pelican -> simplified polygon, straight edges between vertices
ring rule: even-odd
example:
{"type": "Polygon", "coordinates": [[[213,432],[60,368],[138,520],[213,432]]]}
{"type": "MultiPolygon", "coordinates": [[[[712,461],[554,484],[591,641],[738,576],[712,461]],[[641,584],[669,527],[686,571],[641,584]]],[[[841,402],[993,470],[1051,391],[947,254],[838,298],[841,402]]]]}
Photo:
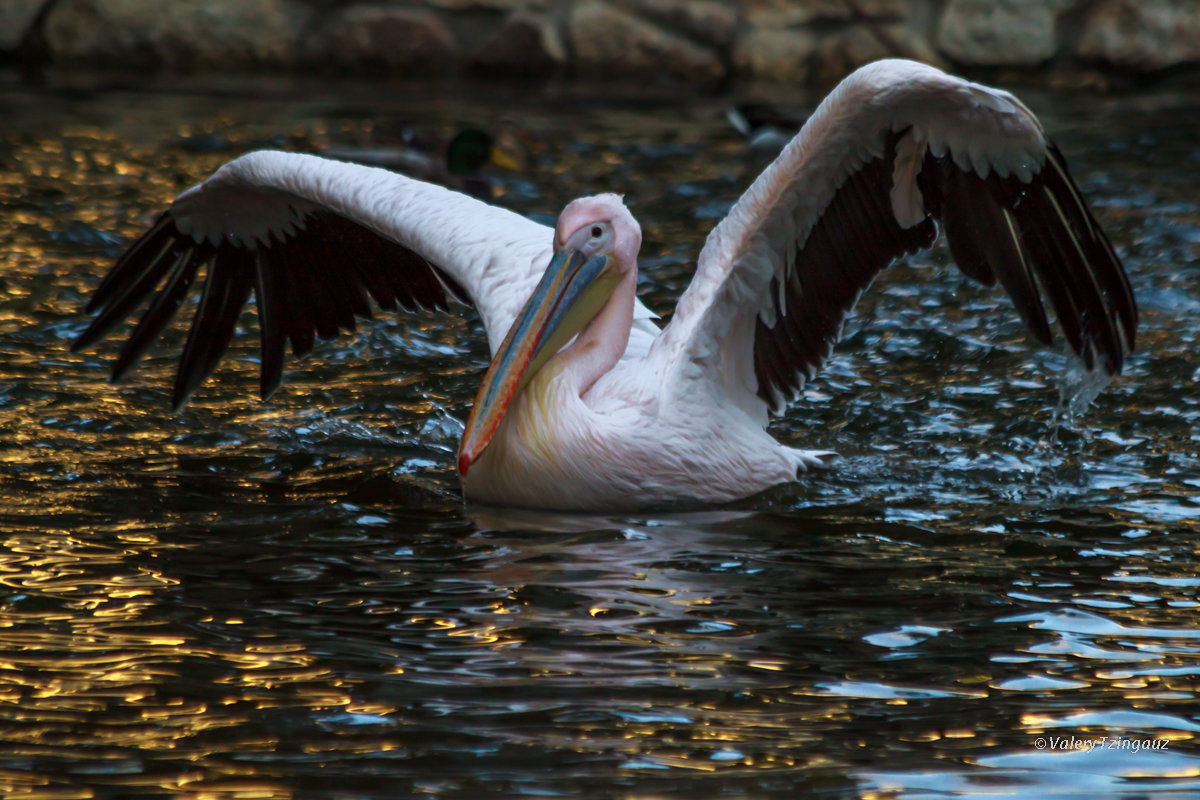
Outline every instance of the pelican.
{"type": "Polygon", "coordinates": [[[383,170],[294,153],[254,152],[235,159],[177,198],[104,277],[87,307],[95,316],[74,346],[89,346],[150,299],[113,365],[119,379],[178,311],[204,266],[206,275],[179,364],[172,401],[178,408],[217,365],[252,295],[261,339],[261,395],[265,401],[281,381],[286,344],[299,356],[372,314],[372,308],[445,307],[452,297],[474,305],[483,319],[492,355],[462,435],[456,465],[466,499],[483,504],[573,510],[624,510],[678,502],[714,504],[746,497],[825,465],[834,454],[783,446],[764,430],[770,414],[780,414],[829,357],[849,311],[875,276],[900,255],[929,247],[943,229],[953,258],[970,279],[1005,288],[1034,340],[1052,343],[1043,293],[1069,346],[1089,369],[1117,375],[1134,346],[1138,310],[1124,269],[1036,117],[1014,96],[908,60],[885,60],[862,67],[842,82],[708,235],[691,282],[662,330],[636,295],[640,227],[618,195],[577,198],[563,209],[554,229],[464,195],[383,170]]]}

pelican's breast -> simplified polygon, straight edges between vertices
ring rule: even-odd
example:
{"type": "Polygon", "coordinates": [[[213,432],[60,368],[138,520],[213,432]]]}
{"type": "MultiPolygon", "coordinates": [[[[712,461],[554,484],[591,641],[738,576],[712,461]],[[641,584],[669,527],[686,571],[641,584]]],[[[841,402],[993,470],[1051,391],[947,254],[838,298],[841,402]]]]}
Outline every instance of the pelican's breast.
{"type": "Polygon", "coordinates": [[[642,359],[633,358],[621,362],[581,397],[577,385],[552,362],[531,380],[506,415],[484,454],[472,467],[464,483],[465,496],[476,502],[577,510],[643,506],[681,500],[724,502],[793,478],[795,473],[782,448],[742,413],[705,404],[700,400],[664,409],[653,389],[657,385],[642,359]]]}
{"type": "Polygon", "coordinates": [[[553,360],[533,376],[505,414],[491,442],[464,479],[464,491],[468,497],[476,501],[523,505],[542,505],[544,495],[562,493],[567,485],[577,484],[577,474],[587,467],[580,463],[580,439],[588,437],[588,410],[553,360]]]}

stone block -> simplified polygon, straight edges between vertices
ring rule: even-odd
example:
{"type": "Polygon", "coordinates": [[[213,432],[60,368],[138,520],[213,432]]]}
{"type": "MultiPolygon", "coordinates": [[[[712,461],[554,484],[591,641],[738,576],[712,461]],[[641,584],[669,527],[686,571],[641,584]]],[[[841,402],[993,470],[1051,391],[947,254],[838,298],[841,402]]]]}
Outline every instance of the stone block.
{"type": "Polygon", "coordinates": [[[1033,66],[1050,60],[1057,52],[1056,24],[1059,15],[1078,0],[951,0],[938,23],[937,46],[948,58],[961,64],[983,66],[1033,66]]]}
{"type": "Polygon", "coordinates": [[[25,38],[41,10],[51,0],[3,0],[0,4],[0,51],[14,50],[25,38]]]}
{"type": "Polygon", "coordinates": [[[752,78],[782,82],[801,83],[808,79],[811,67],[811,61],[816,49],[816,39],[811,33],[801,29],[766,27],[754,27],[743,32],[734,46],[732,58],[734,71],[739,75],[752,78]]]}
{"type": "Polygon", "coordinates": [[[693,1],[687,0],[615,0],[615,5],[653,21],[665,29],[719,48],[726,48],[731,45],[737,32],[738,22],[737,4],[710,0],[693,1]]]}
{"type": "Polygon", "coordinates": [[[1175,0],[1100,0],[1089,12],[1085,20],[1077,51],[1078,58],[1143,71],[1152,71],[1200,61],[1200,3],[1175,0]]]}
{"type": "Polygon", "coordinates": [[[550,7],[553,0],[421,0],[426,7],[451,11],[497,11],[508,12],[538,10],[546,10],[550,7]]]}
{"type": "Polygon", "coordinates": [[[524,75],[548,75],[566,62],[565,49],[558,30],[551,20],[543,15],[525,11],[516,11],[504,20],[500,28],[482,42],[471,57],[471,68],[481,72],[524,75]]]}
{"type": "Polygon", "coordinates": [[[907,19],[910,13],[908,0],[783,0],[743,0],[746,21],[753,27],[790,27],[824,21],[843,22],[854,21],[862,16],[869,19],[889,21],[907,19]]]}
{"type": "Polygon", "coordinates": [[[447,70],[457,64],[458,51],[453,32],[432,12],[420,9],[369,5],[351,7],[333,19],[323,37],[316,42],[310,56],[351,72],[414,73],[428,74],[447,70]]]}
{"type": "Polygon", "coordinates": [[[715,50],[668,31],[641,17],[598,0],[575,5],[568,21],[568,37],[577,73],[584,77],[602,77],[608,74],[641,75],[649,79],[659,75],[668,75],[702,82],[717,79],[725,74],[725,66],[715,50]]]}
{"type": "Polygon", "coordinates": [[[291,0],[173,0],[167,4],[158,0],[61,0],[50,10],[45,23],[46,42],[51,56],[57,62],[98,62],[126,66],[148,66],[181,69],[211,66],[224,68],[260,65],[284,66],[290,63],[302,29],[311,14],[308,8],[291,0]]]}

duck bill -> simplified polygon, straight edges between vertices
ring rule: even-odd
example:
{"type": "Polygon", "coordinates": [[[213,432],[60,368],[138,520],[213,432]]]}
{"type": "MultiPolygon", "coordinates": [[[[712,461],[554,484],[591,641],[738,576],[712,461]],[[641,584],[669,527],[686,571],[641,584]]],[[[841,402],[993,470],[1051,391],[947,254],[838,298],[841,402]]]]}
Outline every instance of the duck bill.
{"type": "Polygon", "coordinates": [[[465,428],[458,454],[458,471],[465,478],[470,467],[485,451],[511,404],[544,363],[585,327],[609,299],[618,284],[618,271],[611,255],[599,255],[588,258],[578,250],[556,252],[546,272],[529,300],[519,314],[493,358],[483,379],[465,428]]]}
{"type": "Polygon", "coordinates": [[[491,163],[498,167],[511,172],[520,172],[521,166],[516,156],[495,144],[491,149],[489,155],[491,163]]]}

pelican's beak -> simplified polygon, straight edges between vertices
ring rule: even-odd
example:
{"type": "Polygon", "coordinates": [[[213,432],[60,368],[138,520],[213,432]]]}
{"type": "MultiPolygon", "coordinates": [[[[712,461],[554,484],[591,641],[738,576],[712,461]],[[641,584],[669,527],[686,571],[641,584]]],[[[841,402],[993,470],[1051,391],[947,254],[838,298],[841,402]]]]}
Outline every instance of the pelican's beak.
{"type": "Polygon", "coordinates": [[[598,255],[588,258],[578,250],[557,251],[542,279],[513,324],[490,364],[478,392],[464,431],[459,450],[458,467],[460,475],[465,477],[470,467],[486,449],[511,403],[546,360],[556,353],[591,321],[612,295],[621,278],[612,255],[598,255]]]}

